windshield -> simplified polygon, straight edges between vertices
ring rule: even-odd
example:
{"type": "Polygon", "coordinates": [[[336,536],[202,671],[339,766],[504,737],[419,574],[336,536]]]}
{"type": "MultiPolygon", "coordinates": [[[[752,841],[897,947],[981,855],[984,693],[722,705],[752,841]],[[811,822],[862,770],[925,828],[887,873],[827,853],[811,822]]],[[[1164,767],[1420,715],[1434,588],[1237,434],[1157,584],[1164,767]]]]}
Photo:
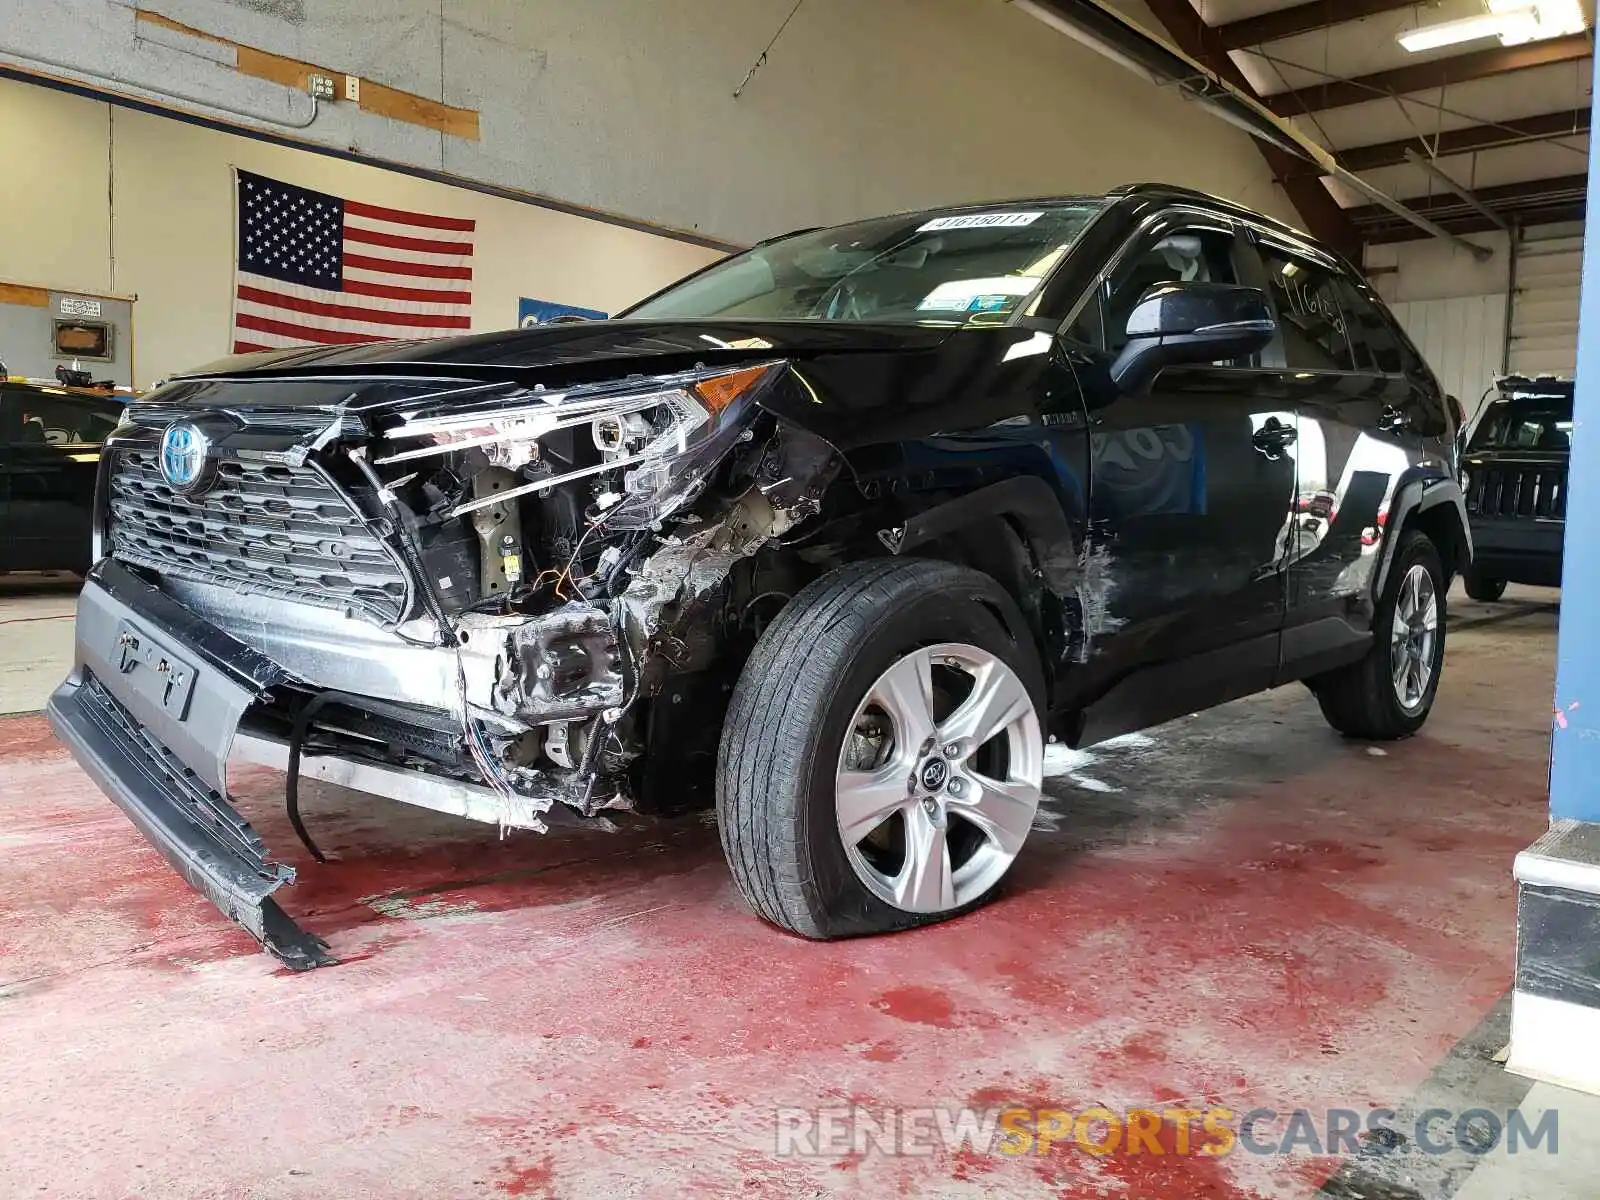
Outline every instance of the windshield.
{"type": "Polygon", "coordinates": [[[1477,450],[1517,450],[1566,452],[1570,450],[1570,437],[1573,426],[1571,398],[1557,396],[1514,396],[1495,400],[1484,415],[1472,437],[1469,449],[1477,450]]]}
{"type": "Polygon", "coordinates": [[[626,312],[628,318],[736,318],[778,320],[833,320],[955,324],[1001,324],[1025,304],[1103,205],[1099,200],[1064,204],[1015,205],[935,215],[925,213],[877,219],[781,238],[729,259],[626,312]]]}

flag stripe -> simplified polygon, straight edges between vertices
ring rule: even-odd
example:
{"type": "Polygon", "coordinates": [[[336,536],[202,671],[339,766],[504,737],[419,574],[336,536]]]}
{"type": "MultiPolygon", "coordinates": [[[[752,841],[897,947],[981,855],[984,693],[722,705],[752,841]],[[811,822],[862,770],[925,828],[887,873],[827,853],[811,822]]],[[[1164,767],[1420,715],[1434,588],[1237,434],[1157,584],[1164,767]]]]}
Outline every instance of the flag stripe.
{"type": "Polygon", "coordinates": [[[420,327],[450,330],[465,330],[470,328],[470,318],[466,316],[446,315],[435,312],[420,312],[382,308],[372,309],[311,299],[306,297],[281,294],[241,284],[238,290],[239,300],[286,309],[301,313],[383,325],[420,327]]]}
{"type": "Polygon", "coordinates": [[[365,228],[346,222],[343,235],[346,244],[353,241],[371,245],[430,254],[454,256],[460,258],[469,257],[473,252],[473,243],[459,243],[410,237],[365,228]]]}
{"type": "Polygon", "coordinates": [[[233,353],[252,353],[270,349],[271,347],[258,344],[249,343],[241,340],[235,340],[233,348],[233,353]]]}
{"type": "Polygon", "coordinates": [[[351,332],[298,325],[258,316],[251,313],[241,312],[236,315],[236,327],[243,329],[248,329],[321,344],[360,344],[388,340],[378,335],[351,332]]]}
{"type": "Polygon", "coordinates": [[[475,231],[475,220],[414,213],[347,200],[343,203],[346,215],[353,215],[426,228],[466,232],[475,231]]]}
{"type": "Polygon", "coordinates": [[[471,280],[472,274],[471,266],[449,266],[438,264],[377,259],[346,252],[343,257],[344,264],[380,272],[431,278],[471,280]]]}
{"type": "Polygon", "coordinates": [[[241,297],[236,303],[236,315],[298,325],[312,326],[338,332],[381,338],[411,339],[462,335],[467,330],[459,327],[419,326],[386,323],[378,316],[351,319],[304,312],[275,305],[263,305],[241,297]]]}
{"type": "MultiPolygon", "coordinates": [[[[357,243],[354,239],[341,238],[341,255],[382,255],[385,259],[403,261],[410,263],[448,267],[458,267],[471,266],[471,253],[463,254],[454,252],[440,253],[411,249],[389,248],[357,243]]],[[[308,281],[321,286],[335,286],[329,281],[308,281]]]]}
{"type": "Polygon", "coordinates": [[[471,306],[472,292],[437,290],[397,286],[370,282],[362,279],[350,278],[348,272],[343,287],[344,293],[396,300],[413,301],[433,305],[458,305],[471,306]]]}
{"type": "Polygon", "coordinates": [[[303,348],[320,344],[312,342],[301,336],[292,337],[256,331],[252,331],[247,335],[252,341],[246,344],[256,345],[269,350],[303,348]]]}
{"type": "Polygon", "coordinates": [[[470,293],[465,293],[465,301],[461,303],[381,298],[367,300],[344,290],[333,290],[310,285],[285,282],[270,276],[241,272],[237,276],[239,289],[250,288],[277,296],[287,296],[323,304],[345,305],[374,315],[380,321],[385,313],[393,312],[430,314],[449,317],[470,318],[470,293]]]}

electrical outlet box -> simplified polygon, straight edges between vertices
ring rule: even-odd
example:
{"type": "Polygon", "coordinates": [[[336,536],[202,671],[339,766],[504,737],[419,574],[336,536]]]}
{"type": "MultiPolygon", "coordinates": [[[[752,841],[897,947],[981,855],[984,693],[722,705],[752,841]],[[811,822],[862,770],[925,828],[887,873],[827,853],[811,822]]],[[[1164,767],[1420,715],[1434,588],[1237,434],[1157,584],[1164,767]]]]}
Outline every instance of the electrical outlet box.
{"type": "Polygon", "coordinates": [[[331,76],[313,73],[308,76],[307,87],[309,93],[313,98],[331,100],[335,98],[335,81],[331,76]]]}
{"type": "Polygon", "coordinates": [[[359,103],[360,97],[360,77],[346,74],[344,82],[344,100],[354,103],[359,103]]]}

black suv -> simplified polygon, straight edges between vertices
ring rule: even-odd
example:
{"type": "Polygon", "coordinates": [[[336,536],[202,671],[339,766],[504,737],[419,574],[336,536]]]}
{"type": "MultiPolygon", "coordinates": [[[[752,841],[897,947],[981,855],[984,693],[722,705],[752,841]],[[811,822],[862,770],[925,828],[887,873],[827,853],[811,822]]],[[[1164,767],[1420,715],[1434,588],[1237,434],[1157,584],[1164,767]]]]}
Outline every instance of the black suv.
{"type": "Polygon", "coordinates": [[[102,392],[0,375],[0,570],[54,570],[84,572],[90,566],[96,480],[102,444],[123,417],[124,401],[102,392]]]}
{"type": "Polygon", "coordinates": [[[992,894],[1028,838],[1039,800],[1047,739],[1081,746],[1296,679],[1307,683],[1337,730],[1375,740],[1410,735],[1429,716],[1443,663],[1445,590],[1471,556],[1447,405],[1436,380],[1355,269],[1291,228],[1213,197],[1142,185],[1112,193],[915,212],[777,238],[709,267],[613,319],[446,340],[290,349],[223,361],[170,383],[131,408],[102,465],[100,555],[78,610],[78,665],[49,705],[55,727],[90,773],[188,879],[292,966],[328,962],[327,946],[292,923],[270,895],[291,878],[226,800],[229,752],[287,768],[290,818],[318,858],[296,810],[302,773],[509,827],[539,829],[559,812],[678,811],[713,795],[733,878],[761,917],[812,938],[913,926],[966,910],[992,894]]]}
{"type": "Polygon", "coordinates": [[[1464,579],[1465,590],[1474,600],[1499,600],[1509,582],[1551,587],[1560,587],[1571,432],[1573,424],[1574,382],[1567,378],[1510,376],[1497,381],[1493,395],[1473,429],[1463,460],[1463,484],[1476,556],[1464,579]]]}

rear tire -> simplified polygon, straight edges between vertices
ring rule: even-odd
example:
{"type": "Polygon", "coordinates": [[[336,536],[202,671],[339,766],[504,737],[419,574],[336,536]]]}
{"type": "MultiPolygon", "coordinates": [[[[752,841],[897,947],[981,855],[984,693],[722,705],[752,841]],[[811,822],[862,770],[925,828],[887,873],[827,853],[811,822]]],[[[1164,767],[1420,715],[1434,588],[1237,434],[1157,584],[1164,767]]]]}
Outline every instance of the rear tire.
{"type": "Polygon", "coordinates": [[[1495,602],[1502,598],[1507,586],[1507,581],[1503,579],[1487,577],[1469,568],[1464,577],[1464,588],[1468,596],[1476,601],[1487,602],[1495,602]]]}
{"type": "Polygon", "coordinates": [[[1445,642],[1445,579],[1440,556],[1433,542],[1418,529],[1401,530],[1390,571],[1374,613],[1372,645],[1363,660],[1308,681],[1329,724],[1346,736],[1376,741],[1393,740],[1413,735],[1425,723],[1435,699],[1443,665],[1445,642]]]}
{"type": "Polygon", "coordinates": [[[1012,635],[1026,628],[1010,597],[988,576],[954,564],[916,559],[878,559],[847,565],[803,588],[765,631],[739,677],[722,734],[717,783],[717,813],[722,842],[736,885],[759,917],[804,937],[826,939],[903,929],[957,916],[991,898],[1030,829],[1042,779],[1042,675],[1032,641],[1012,635]],[[896,701],[914,692],[925,700],[923,725],[908,716],[918,705],[896,701]],[[963,720],[975,736],[962,740],[963,720]]]}

